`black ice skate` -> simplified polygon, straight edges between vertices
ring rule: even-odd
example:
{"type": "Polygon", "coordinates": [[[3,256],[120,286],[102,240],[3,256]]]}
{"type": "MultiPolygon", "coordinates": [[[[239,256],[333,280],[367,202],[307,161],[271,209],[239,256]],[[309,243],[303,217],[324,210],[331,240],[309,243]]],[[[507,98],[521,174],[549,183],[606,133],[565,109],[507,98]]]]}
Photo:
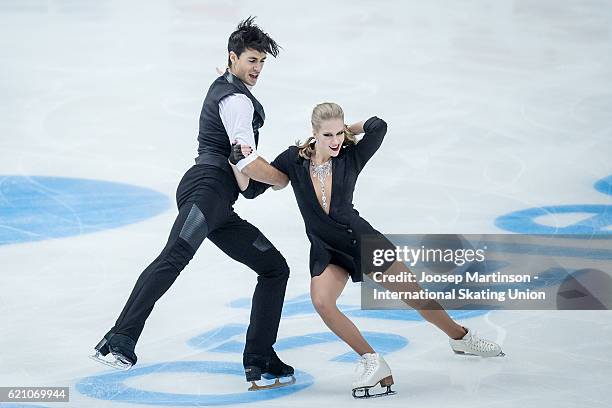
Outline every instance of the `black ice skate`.
{"type": "Polygon", "coordinates": [[[255,354],[245,354],[243,357],[243,364],[245,369],[246,381],[253,383],[248,391],[255,391],[282,387],[294,384],[296,380],[294,376],[294,368],[281,361],[273,350],[272,355],[266,356],[255,354]],[[261,385],[255,382],[260,381],[262,377],[267,380],[275,380],[273,384],[261,385]],[[286,378],[289,380],[282,382],[280,381],[281,378],[286,378]]]}
{"type": "Polygon", "coordinates": [[[111,333],[109,332],[104,337],[95,347],[95,354],[90,356],[93,360],[114,368],[121,370],[128,370],[136,363],[137,357],[134,351],[135,345],[135,341],[129,337],[124,335],[111,333]]]}

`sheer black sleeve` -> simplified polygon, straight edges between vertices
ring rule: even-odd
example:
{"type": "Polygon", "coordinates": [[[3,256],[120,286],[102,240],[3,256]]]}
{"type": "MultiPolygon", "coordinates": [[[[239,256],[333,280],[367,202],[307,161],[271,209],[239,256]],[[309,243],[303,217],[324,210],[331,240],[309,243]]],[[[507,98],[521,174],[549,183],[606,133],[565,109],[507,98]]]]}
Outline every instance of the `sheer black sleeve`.
{"type": "Polygon", "coordinates": [[[387,131],[387,123],[383,120],[375,116],[367,120],[364,124],[364,135],[362,138],[353,149],[356,161],[358,171],[360,171],[380,147],[387,131]]]}

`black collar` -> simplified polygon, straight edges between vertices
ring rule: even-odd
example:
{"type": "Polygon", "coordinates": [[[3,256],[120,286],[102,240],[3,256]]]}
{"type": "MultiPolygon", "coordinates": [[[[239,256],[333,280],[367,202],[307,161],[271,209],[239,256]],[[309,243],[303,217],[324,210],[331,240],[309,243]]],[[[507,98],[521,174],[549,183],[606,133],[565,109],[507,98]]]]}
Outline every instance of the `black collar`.
{"type": "Polygon", "coordinates": [[[263,107],[259,101],[254,96],[243,82],[243,81],[231,73],[229,69],[226,69],[225,73],[222,75],[228,83],[232,84],[242,92],[253,101],[254,109],[259,115],[262,119],[262,121],[265,120],[265,115],[263,107]]]}
{"type": "Polygon", "coordinates": [[[230,72],[227,68],[225,72],[223,75],[227,82],[234,85],[235,86],[244,93],[251,98],[255,98],[254,97],[250,91],[243,82],[242,80],[241,80],[230,72]]]}

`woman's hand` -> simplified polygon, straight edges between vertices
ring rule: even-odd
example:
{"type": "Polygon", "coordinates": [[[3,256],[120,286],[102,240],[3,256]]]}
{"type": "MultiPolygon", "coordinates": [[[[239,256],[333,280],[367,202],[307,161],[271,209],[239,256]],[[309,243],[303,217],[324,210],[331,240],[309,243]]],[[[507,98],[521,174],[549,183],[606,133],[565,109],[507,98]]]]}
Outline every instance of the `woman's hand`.
{"type": "Polygon", "coordinates": [[[231,164],[235,165],[241,160],[249,156],[252,152],[252,148],[248,145],[240,145],[236,141],[232,144],[229,159],[231,164]]]}
{"type": "Polygon", "coordinates": [[[364,131],[363,126],[365,122],[363,121],[359,121],[361,122],[357,122],[350,125],[345,125],[347,130],[353,134],[353,135],[357,135],[363,133],[364,131]]]}
{"type": "Polygon", "coordinates": [[[243,174],[236,166],[237,163],[244,158],[252,153],[252,148],[247,145],[240,145],[235,140],[231,147],[230,155],[228,158],[233,172],[239,187],[241,191],[245,191],[248,187],[250,181],[249,177],[243,174]]]}

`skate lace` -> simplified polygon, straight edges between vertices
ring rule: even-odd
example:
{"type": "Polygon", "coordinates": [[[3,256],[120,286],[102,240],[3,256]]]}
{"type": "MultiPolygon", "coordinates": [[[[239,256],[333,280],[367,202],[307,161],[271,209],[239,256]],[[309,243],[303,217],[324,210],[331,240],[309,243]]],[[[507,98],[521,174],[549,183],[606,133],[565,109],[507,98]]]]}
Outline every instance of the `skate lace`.
{"type": "Polygon", "coordinates": [[[364,376],[368,376],[375,372],[377,368],[377,362],[376,358],[369,358],[364,360],[365,369],[364,376]]]}
{"type": "Polygon", "coordinates": [[[468,342],[469,347],[470,347],[474,350],[481,352],[487,352],[494,351],[498,347],[496,343],[479,337],[475,331],[471,336],[468,342]]]}

